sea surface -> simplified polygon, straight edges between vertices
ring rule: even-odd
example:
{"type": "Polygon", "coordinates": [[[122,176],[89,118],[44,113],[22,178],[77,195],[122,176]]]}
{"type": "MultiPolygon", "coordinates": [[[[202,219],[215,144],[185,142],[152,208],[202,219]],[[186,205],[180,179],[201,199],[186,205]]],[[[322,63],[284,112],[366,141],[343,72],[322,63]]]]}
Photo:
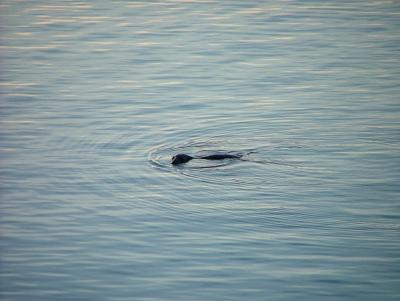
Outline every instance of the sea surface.
{"type": "Polygon", "coordinates": [[[131,1],[52,1],[2,0],[0,8],[0,301],[76,301],[80,300],[115,301],[334,300],[400,300],[400,1],[326,1],[300,0],[273,1],[197,0],[131,1]],[[244,155],[241,159],[214,161],[195,159],[185,164],[174,166],[170,164],[171,157],[178,153],[200,156],[222,152],[244,155]]]}

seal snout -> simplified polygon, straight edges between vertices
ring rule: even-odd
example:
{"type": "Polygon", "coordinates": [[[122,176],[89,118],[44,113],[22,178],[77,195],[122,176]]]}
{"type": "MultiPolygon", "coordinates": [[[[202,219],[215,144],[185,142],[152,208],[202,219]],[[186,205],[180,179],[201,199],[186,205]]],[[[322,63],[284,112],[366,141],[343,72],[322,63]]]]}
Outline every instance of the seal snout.
{"type": "Polygon", "coordinates": [[[194,158],[190,156],[185,154],[178,154],[172,157],[172,159],[171,164],[176,165],[180,164],[185,163],[193,159],[194,158]]]}

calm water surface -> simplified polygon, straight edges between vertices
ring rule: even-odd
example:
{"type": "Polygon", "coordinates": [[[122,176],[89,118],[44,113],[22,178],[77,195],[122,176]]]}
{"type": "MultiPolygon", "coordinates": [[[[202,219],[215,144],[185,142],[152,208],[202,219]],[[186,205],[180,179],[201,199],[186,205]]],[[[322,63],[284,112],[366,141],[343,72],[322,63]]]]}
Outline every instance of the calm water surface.
{"type": "Polygon", "coordinates": [[[400,300],[400,3],[396,1],[216,1],[212,0],[132,1],[5,1],[0,2],[0,124],[1,195],[0,216],[0,300],[136,300],[143,301],[182,300],[400,300]],[[245,160],[206,161],[199,160],[175,167],[170,165],[170,157],[176,153],[203,154],[217,151],[246,153],[245,160]]]}

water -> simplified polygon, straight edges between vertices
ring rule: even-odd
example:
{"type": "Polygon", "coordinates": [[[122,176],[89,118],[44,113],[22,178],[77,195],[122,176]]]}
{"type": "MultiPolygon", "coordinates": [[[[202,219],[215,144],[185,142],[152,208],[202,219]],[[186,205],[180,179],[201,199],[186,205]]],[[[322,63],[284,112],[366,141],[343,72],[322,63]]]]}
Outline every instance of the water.
{"type": "Polygon", "coordinates": [[[2,300],[326,300],[400,300],[400,82],[400,4],[396,1],[182,1],[4,1],[0,5],[1,45],[0,118],[1,234],[0,291],[2,300]],[[200,159],[174,168],[168,160],[177,153],[199,154],[217,151],[248,153],[245,160],[206,161],[200,159]]]}

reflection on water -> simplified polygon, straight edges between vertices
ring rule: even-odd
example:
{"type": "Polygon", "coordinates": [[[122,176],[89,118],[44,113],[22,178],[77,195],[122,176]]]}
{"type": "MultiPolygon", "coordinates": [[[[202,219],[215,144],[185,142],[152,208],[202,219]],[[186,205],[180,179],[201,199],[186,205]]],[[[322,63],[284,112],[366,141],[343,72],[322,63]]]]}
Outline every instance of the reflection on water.
{"type": "Polygon", "coordinates": [[[334,300],[399,300],[400,161],[399,82],[400,5],[395,1],[316,2],[312,1],[136,1],[90,2],[65,1],[58,3],[20,0],[0,2],[0,106],[0,235],[0,293],[3,300],[334,300]],[[242,160],[194,161],[179,167],[170,165],[170,158],[177,153],[206,154],[219,151],[247,154],[242,160]]]}

